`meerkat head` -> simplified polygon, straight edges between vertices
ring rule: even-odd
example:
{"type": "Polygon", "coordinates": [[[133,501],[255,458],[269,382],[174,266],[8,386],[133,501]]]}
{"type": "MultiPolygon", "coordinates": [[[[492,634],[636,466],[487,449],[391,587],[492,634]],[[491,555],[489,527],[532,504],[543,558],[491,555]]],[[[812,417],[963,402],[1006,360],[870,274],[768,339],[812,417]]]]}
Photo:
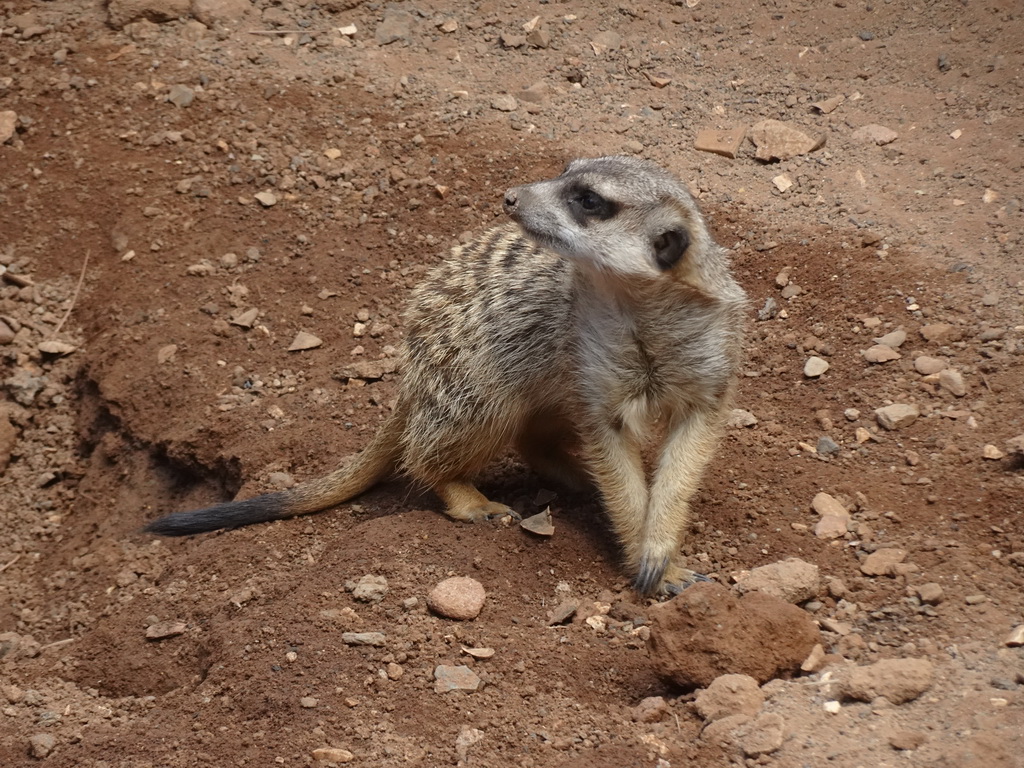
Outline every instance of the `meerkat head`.
{"type": "Polygon", "coordinates": [[[553,179],[512,188],[505,193],[504,209],[529,236],[563,256],[605,271],[627,276],[654,278],[670,273],[678,277],[692,273],[696,263],[715,249],[700,213],[684,185],[672,175],[651,162],[624,156],[572,160],[561,175],[553,179]]]}

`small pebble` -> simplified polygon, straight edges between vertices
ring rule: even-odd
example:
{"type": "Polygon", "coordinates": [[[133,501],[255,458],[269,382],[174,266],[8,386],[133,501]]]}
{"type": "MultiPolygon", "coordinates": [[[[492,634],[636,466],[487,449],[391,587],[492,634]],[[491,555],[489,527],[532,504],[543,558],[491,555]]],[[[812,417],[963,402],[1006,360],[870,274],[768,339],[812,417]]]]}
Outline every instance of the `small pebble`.
{"type": "Polygon", "coordinates": [[[435,684],[434,688],[436,693],[444,693],[457,690],[474,691],[478,690],[481,684],[480,678],[468,667],[464,665],[438,665],[434,671],[435,684]]]}
{"type": "Polygon", "coordinates": [[[476,618],[482,610],[486,597],[486,592],[482,584],[476,580],[469,577],[454,577],[445,580],[438,584],[427,596],[427,604],[429,609],[435,613],[448,618],[459,620],[471,620],[476,618]]]}
{"type": "Polygon", "coordinates": [[[808,378],[815,378],[819,377],[829,370],[830,366],[828,362],[821,357],[811,356],[806,360],[803,370],[804,376],[808,378]]]}

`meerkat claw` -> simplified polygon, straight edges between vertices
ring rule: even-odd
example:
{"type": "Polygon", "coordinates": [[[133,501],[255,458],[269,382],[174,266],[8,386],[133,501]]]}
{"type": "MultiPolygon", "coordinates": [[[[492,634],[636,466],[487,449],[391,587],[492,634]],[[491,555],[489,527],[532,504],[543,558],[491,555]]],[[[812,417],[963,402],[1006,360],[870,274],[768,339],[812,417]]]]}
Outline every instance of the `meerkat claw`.
{"type": "Polygon", "coordinates": [[[640,594],[649,595],[655,593],[662,583],[671,559],[667,556],[653,561],[649,556],[645,556],[641,561],[637,576],[632,583],[634,587],[640,594]]]}
{"type": "Polygon", "coordinates": [[[680,569],[679,580],[670,582],[666,582],[663,586],[663,591],[667,594],[673,597],[681,593],[686,589],[698,583],[708,583],[714,581],[706,575],[685,569],[680,569]]]}

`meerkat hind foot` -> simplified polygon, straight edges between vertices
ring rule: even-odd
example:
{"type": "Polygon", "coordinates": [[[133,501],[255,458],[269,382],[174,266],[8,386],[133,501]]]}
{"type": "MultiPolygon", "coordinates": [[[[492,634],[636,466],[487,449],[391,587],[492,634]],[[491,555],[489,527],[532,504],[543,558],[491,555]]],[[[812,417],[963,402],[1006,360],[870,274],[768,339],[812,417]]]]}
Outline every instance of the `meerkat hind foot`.
{"type": "Polygon", "coordinates": [[[516,520],[520,520],[521,516],[514,510],[506,505],[489,500],[471,484],[466,482],[450,482],[438,486],[435,490],[445,504],[445,513],[451,518],[465,522],[477,522],[509,516],[516,520]]]}

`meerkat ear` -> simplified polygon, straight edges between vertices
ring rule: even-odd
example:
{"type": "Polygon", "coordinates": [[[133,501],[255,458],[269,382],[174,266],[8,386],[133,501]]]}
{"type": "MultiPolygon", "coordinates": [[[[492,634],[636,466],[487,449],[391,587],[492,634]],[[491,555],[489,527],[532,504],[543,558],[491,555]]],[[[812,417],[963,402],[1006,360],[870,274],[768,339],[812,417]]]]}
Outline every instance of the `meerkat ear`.
{"type": "Polygon", "coordinates": [[[652,242],[656,265],[663,271],[667,271],[676,265],[681,260],[689,246],[690,240],[687,230],[667,230],[655,237],[652,242]]]}

